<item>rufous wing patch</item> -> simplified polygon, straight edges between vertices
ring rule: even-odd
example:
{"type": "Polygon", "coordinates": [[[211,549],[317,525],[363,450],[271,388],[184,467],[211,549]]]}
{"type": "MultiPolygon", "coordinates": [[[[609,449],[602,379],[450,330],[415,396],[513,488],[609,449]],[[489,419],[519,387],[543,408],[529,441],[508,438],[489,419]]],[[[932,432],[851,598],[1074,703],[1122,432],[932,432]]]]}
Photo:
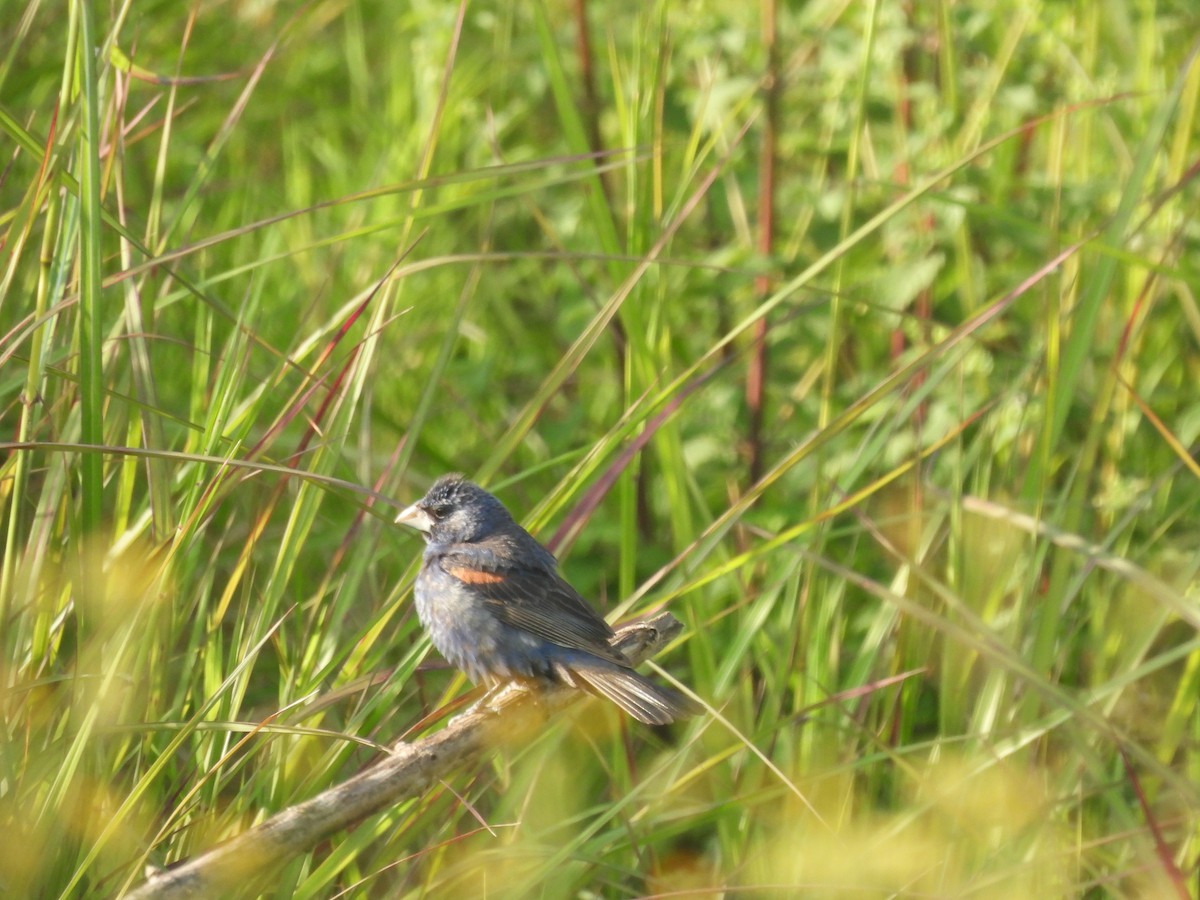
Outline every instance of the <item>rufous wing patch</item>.
{"type": "Polygon", "coordinates": [[[466,584],[495,584],[505,581],[505,576],[497,573],[458,566],[446,568],[448,574],[466,584]]]}

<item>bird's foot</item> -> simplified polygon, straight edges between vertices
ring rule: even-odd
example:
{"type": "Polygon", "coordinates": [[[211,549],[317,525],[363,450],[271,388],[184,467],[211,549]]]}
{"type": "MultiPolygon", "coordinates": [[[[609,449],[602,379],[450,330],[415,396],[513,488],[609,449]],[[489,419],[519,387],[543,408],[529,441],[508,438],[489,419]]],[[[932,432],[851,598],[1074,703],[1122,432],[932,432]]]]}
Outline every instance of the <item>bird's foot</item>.
{"type": "Polygon", "coordinates": [[[464,711],[455,716],[450,721],[450,725],[460,720],[484,713],[494,715],[500,711],[499,706],[495,704],[496,699],[510,686],[509,682],[490,685],[483,695],[464,711]]]}
{"type": "Polygon", "coordinates": [[[536,704],[538,700],[538,692],[531,680],[516,679],[491,685],[484,694],[467,709],[450,720],[451,724],[461,719],[483,714],[498,715],[519,697],[532,697],[536,704]]]}

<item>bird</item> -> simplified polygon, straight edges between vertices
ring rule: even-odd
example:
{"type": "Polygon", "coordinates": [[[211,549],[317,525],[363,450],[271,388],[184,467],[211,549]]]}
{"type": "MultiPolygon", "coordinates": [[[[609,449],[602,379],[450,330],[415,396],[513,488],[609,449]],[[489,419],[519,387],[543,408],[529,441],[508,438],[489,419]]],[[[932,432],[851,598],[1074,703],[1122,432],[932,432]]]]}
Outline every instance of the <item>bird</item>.
{"type": "Polygon", "coordinates": [[[459,473],[440,476],[423,497],[402,511],[395,520],[421,531],[427,543],[413,590],[418,618],[441,655],[475,682],[488,688],[480,704],[512,681],[562,683],[608,699],[640,722],[660,726],[699,712],[700,706],[680,691],[658,684],[638,673],[628,658],[611,644],[615,632],[593,607],[559,574],[556,558],[518,523],[499,499],[459,473]]]}

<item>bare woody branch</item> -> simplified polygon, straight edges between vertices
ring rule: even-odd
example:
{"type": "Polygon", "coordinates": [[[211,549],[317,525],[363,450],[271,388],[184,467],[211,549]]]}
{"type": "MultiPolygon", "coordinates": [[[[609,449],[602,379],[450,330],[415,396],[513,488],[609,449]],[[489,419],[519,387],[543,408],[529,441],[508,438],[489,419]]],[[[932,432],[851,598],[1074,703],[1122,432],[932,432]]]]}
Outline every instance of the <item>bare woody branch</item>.
{"type": "MultiPolygon", "coordinates": [[[[265,877],[292,859],[377,812],[417,796],[462,764],[478,760],[504,741],[514,721],[537,711],[539,716],[559,711],[581,697],[579,691],[559,688],[539,692],[534,703],[526,689],[516,686],[495,698],[489,709],[471,713],[452,721],[446,728],[416,742],[395,744],[391,754],[372,767],[196,857],[156,872],[126,896],[135,900],[151,900],[234,895],[250,890],[265,877]]],[[[654,656],[682,631],[682,624],[665,611],[618,627],[613,643],[636,665],[654,656]]]]}

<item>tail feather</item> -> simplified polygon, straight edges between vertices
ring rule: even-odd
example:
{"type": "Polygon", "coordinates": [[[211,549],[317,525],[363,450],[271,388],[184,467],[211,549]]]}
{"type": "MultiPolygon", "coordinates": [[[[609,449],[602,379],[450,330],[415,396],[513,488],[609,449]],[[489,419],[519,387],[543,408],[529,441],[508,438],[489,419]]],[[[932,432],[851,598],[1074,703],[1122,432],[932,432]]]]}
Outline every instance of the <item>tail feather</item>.
{"type": "Polygon", "coordinates": [[[646,724],[662,725],[699,712],[701,708],[688,697],[675,689],[657,684],[633,670],[614,665],[601,667],[560,667],[559,676],[563,681],[607,698],[636,719],[646,724]]]}

